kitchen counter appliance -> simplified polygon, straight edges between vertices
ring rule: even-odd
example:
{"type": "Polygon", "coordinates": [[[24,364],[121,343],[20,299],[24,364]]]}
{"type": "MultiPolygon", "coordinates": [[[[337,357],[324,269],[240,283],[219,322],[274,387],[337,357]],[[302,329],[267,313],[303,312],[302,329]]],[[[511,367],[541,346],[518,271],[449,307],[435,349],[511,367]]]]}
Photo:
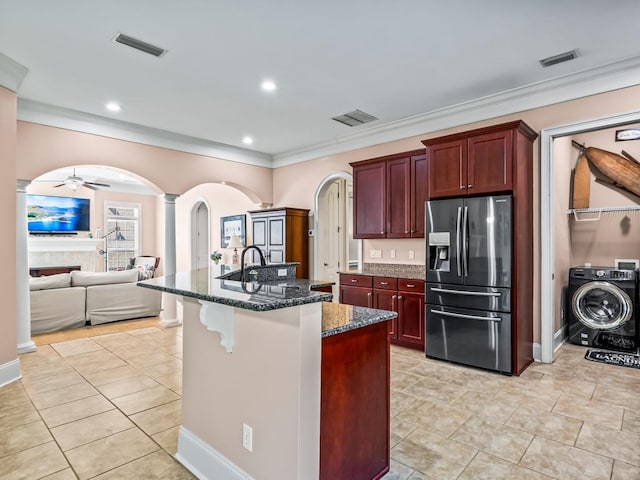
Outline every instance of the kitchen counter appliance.
{"type": "Polygon", "coordinates": [[[512,246],[512,195],[471,197],[426,201],[426,296],[425,344],[426,356],[510,374],[512,370],[511,328],[512,246]]]}

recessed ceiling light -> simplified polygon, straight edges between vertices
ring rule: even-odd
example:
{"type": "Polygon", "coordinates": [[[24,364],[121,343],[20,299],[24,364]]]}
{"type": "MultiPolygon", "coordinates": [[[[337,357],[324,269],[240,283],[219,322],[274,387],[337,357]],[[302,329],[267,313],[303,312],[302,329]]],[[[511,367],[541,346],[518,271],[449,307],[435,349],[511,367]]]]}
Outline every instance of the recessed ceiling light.
{"type": "Polygon", "coordinates": [[[243,136],[242,142],[247,145],[251,145],[253,142],[253,138],[249,136],[245,136],[244,138],[243,136]]]}
{"type": "Polygon", "coordinates": [[[266,91],[270,91],[268,92],[274,91],[277,89],[277,85],[271,80],[264,80],[261,85],[261,88],[266,91]]]}
{"type": "Polygon", "coordinates": [[[108,102],[105,106],[108,110],[114,112],[118,112],[122,110],[122,106],[121,105],[114,102],[108,102]]]}

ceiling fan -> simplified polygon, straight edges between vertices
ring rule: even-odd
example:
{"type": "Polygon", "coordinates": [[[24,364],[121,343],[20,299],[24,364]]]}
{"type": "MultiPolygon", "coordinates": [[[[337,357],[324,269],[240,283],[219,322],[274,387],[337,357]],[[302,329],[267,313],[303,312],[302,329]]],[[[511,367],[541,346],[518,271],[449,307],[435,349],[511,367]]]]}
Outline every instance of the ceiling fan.
{"type": "Polygon", "coordinates": [[[71,190],[76,191],[80,187],[85,187],[92,190],[99,190],[95,187],[111,187],[111,185],[103,183],[93,182],[84,181],[82,177],[76,176],[75,167],[73,170],[73,174],[67,177],[63,182],[59,184],[54,186],[54,188],[65,186],[71,190]]]}

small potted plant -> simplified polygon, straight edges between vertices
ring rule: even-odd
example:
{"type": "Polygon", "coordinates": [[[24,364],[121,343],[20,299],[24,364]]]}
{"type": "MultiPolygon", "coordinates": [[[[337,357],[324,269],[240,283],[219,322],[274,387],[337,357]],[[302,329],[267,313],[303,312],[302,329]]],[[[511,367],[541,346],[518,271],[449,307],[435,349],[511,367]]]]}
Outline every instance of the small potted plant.
{"type": "Polygon", "coordinates": [[[211,255],[211,260],[217,265],[221,259],[222,258],[222,254],[220,252],[216,251],[214,251],[211,255]]]}

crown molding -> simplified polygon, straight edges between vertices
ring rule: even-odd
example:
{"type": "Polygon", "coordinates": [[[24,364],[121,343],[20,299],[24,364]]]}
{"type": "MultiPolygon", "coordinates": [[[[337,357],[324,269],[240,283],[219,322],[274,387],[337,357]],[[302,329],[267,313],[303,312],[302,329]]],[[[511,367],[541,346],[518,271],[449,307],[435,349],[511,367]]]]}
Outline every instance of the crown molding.
{"type": "Polygon", "coordinates": [[[337,154],[374,145],[427,134],[445,129],[566,101],[640,84],[640,56],[634,56],[620,61],[535,83],[481,98],[365,129],[345,137],[273,155],[273,169],[313,159],[337,154]]]}
{"type": "Polygon", "coordinates": [[[22,82],[28,73],[28,69],[4,54],[0,53],[0,86],[4,87],[14,92],[17,92],[22,82]]]}
{"type": "Polygon", "coordinates": [[[27,99],[19,98],[17,116],[18,120],[71,130],[169,149],[237,162],[265,167],[272,167],[272,155],[189,136],[100,116],[42,103],[27,99]]]}
{"type": "MultiPolygon", "coordinates": [[[[263,167],[276,168],[375,145],[423,135],[449,128],[502,116],[640,84],[640,56],[635,56],[605,65],[558,77],[392,122],[367,128],[341,138],[273,155],[220,143],[108,118],[20,98],[18,100],[18,120],[36,123],[149,145],[263,167]]],[[[3,80],[3,58],[12,63],[16,72],[23,72],[25,76],[28,70],[0,53],[0,85],[3,80]]]]}

